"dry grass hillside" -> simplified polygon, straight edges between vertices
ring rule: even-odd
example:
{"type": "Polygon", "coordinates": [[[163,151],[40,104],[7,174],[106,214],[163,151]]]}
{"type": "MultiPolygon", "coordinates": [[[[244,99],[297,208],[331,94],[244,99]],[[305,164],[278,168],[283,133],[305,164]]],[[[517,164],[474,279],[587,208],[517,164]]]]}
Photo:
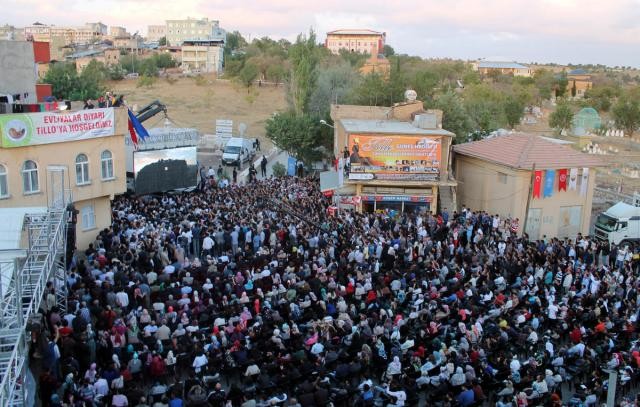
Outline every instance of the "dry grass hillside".
{"type": "MultiPolygon", "coordinates": [[[[247,124],[247,137],[257,136],[264,140],[264,127],[266,120],[275,112],[286,109],[285,90],[283,86],[276,87],[270,86],[255,87],[249,92],[242,85],[209,76],[168,79],[159,77],[151,87],[137,87],[137,80],[125,80],[108,83],[107,88],[118,94],[124,94],[128,105],[139,109],[157,98],[167,106],[169,118],[175,122],[177,126],[197,128],[202,134],[215,134],[215,119],[230,119],[234,121],[234,131],[237,131],[239,122],[247,124]]],[[[145,122],[146,127],[157,127],[163,125],[162,116],[158,115],[145,122]]]]}

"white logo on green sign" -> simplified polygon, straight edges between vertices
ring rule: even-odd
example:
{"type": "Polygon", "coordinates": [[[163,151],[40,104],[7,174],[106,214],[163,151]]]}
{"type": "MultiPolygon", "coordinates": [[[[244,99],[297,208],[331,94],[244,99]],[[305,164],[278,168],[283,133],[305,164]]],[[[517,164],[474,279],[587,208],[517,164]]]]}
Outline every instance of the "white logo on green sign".
{"type": "Polygon", "coordinates": [[[2,147],[17,147],[29,145],[32,136],[34,132],[32,120],[28,115],[0,115],[0,129],[2,137],[2,147]]]}

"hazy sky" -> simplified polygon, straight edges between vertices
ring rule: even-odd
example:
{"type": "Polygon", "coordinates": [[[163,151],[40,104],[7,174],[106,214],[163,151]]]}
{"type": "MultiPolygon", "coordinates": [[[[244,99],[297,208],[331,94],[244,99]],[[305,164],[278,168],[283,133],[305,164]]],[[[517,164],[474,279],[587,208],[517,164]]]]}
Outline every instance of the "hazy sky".
{"type": "Polygon", "coordinates": [[[12,6],[4,7],[0,22],[21,26],[39,22],[60,25],[81,25],[85,22],[101,21],[108,25],[123,25],[131,31],[146,34],[146,25],[163,23],[166,18],[207,17],[220,20],[222,28],[239,31],[246,37],[267,36],[293,40],[297,34],[313,27],[322,41],[327,31],[342,28],[368,28],[387,32],[387,42],[399,52],[428,57],[448,57],[466,59],[482,58],[525,62],[594,63],[640,67],[640,0],[395,0],[325,0],[319,1],[279,0],[66,0],[8,0],[12,6]]]}

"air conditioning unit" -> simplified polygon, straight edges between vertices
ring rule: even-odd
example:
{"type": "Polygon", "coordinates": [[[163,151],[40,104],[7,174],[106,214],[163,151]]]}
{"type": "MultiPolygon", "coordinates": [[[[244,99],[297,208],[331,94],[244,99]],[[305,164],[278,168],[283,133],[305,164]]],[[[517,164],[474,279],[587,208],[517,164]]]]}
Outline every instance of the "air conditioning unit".
{"type": "Polygon", "coordinates": [[[636,192],[635,192],[632,199],[633,201],[633,206],[638,207],[640,207],[640,193],[636,192]]]}

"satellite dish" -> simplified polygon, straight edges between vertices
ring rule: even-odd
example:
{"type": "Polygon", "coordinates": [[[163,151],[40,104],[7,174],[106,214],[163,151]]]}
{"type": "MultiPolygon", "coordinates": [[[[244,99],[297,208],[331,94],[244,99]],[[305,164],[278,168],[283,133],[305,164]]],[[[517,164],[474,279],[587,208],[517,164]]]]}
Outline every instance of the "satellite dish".
{"type": "Polygon", "coordinates": [[[417,98],[417,94],[414,90],[410,89],[406,90],[404,95],[406,100],[410,102],[415,101],[417,98]]]}
{"type": "Polygon", "coordinates": [[[246,132],[247,128],[247,125],[245,123],[241,123],[238,125],[238,129],[240,136],[244,136],[246,132]]]}

